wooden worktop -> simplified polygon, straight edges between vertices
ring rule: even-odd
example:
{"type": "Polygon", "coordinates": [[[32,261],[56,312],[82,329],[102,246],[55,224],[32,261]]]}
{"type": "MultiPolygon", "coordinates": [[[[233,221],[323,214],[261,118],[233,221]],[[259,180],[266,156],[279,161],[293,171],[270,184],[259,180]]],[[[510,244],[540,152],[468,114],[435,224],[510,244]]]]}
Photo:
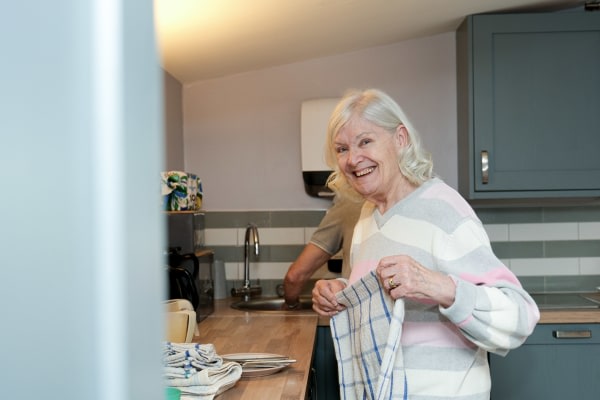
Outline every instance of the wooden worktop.
{"type": "MultiPolygon", "coordinates": [[[[541,311],[539,324],[564,323],[600,323],[600,309],[596,308],[597,309],[571,309],[549,310],[545,310],[541,311]]],[[[586,296],[600,303],[600,293],[587,293],[586,296]]]]}
{"type": "MultiPolygon", "coordinates": [[[[253,400],[274,399],[301,400],[305,398],[308,385],[317,325],[328,325],[328,320],[309,310],[303,311],[275,312],[251,312],[235,310],[228,306],[235,300],[228,298],[215,301],[215,312],[198,324],[199,336],[194,337],[193,342],[214,344],[218,354],[260,352],[281,354],[297,360],[293,365],[272,375],[263,377],[243,378],[232,388],[218,396],[217,400],[253,400]]],[[[564,323],[600,323],[600,309],[564,310],[542,310],[539,324],[564,323]]]]}
{"type": "Polygon", "coordinates": [[[539,313],[541,314],[539,324],[584,323],[600,323],[600,309],[562,309],[560,310],[544,310],[539,313]]]}
{"type": "Polygon", "coordinates": [[[311,311],[303,312],[248,312],[231,309],[229,305],[233,299],[216,300],[215,312],[198,324],[199,336],[194,337],[193,342],[214,344],[217,354],[257,352],[281,354],[297,360],[294,364],[272,375],[262,377],[242,378],[234,386],[217,397],[218,400],[253,400],[274,399],[301,400],[305,398],[307,389],[318,320],[317,315],[311,311]]]}

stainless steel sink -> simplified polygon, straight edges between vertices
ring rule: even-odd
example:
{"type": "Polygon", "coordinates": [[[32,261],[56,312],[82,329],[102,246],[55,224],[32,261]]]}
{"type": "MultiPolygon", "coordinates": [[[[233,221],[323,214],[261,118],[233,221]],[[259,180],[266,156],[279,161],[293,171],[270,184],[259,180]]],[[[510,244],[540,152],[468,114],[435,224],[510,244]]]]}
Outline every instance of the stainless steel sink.
{"type": "Polygon", "coordinates": [[[300,298],[300,306],[290,310],[285,303],[283,298],[273,297],[256,297],[246,301],[239,301],[231,304],[231,307],[238,310],[249,311],[283,311],[312,310],[312,302],[311,298],[305,297],[300,298]]]}
{"type": "Polygon", "coordinates": [[[576,293],[570,292],[566,293],[535,293],[531,294],[532,298],[534,299],[541,310],[561,309],[595,309],[600,308],[600,304],[593,296],[593,294],[587,293],[576,293]]]}

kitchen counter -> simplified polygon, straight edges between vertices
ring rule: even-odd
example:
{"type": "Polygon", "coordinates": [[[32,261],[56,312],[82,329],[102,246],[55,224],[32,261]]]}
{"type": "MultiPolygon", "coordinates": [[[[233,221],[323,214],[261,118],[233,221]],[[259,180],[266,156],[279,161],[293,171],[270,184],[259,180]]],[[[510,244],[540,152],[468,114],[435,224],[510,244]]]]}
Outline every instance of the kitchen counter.
{"type": "Polygon", "coordinates": [[[275,399],[300,400],[305,399],[308,386],[318,319],[317,315],[311,311],[289,312],[250,312],[234,310],[228,306],[235,300],[230,298],[215,301],[215,312],[198,324],[199,335],[194,337],[193,343],[213,343],[218,354],[258,352],[281,354],[297,360],[294,364],[272,375],[261,377],[242,378],[234,386],[218,396],[218,400],[252,400],[275,399]]]}
{"type": "Polygon", "coordinates": [[[583,310],[575,309],[562,309],[560,310],[543,310],[539,313],[541,314],[539,324],[572,323],[600,323],[600,309],[592,309],[594,310],[587,309],[583,310]]]}
{"type": "MultiPolygon", "coordinates": [[[[218,400],[250,400],[275,399],[300,400],[305,398],[308,387],[317,326],[325,326],[329,324],[328,318],[320,317],[310,310],[281,312],[251,312],[235,310],[229,307],[234,299],[228,298],[215,301],[215,312],[199,323],[199,336],[194,337],[193,342],[214,344],[218,354],[253,352],[260,352],[281,354],[297,360],[294,364],[272,375],[263,377],[243,378],[232,388],[218,396],[218,400]]],[[[600,323],[600,309],[558,309],[558,310],[541,310],[540,324],[569,323],[600,323]]]]}
{"type": "MultiPolygon", "coordinates": [[[[540,313],[540,324],[567,323],[600,323],[600,308],[564,308],[562,309],[542,309],[540,313]]],[[[585,293],[585,296],[597,303],[600,304],[600,293],[585,293]]]]}

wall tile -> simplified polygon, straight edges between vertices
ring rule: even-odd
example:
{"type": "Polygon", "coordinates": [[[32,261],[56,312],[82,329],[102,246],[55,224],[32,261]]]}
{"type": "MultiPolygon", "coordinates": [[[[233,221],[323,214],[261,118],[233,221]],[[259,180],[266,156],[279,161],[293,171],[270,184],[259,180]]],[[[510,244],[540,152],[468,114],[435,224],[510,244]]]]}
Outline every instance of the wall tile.
{"type": "Polygon", "coordinates": [[[511,266],[511,270],[518,276],[533,276],[556,275],[577,275],[579,272],[579,260],[576,258],[571,258],[547,259],[512,259],[510,264],[511,266]]]}
{"type": "Polygon", "coordinates": [[[318,226],[325,213],[325,210],[306,210],[304,211],[237,211],[233,212],[219,211],[211,211],[205,213],[205,222],[207,228],[244,228],[251,222],[256,224],[259,228],[264,227],[293,227],[318,226]]]}
{"type": "Polygon", "coordinates": [[[277,279],[282,280],[285,275],[290,264],[288,263],[260,263],[251,265],[251,280],[253,281],[256,279],[277,279]]]}
{"type": "MultiPolygon", "coordinates": [[[[304,228],[258,228],[259,242],[262,245],[304,245],[304,228]]],[[[243,243],[244,237],[244,232],[242,234],[240,244],[243,243]]]]}
{"type": "Polygon", "coordinates": [[[600,285],[600,275],[573,275],[571,276],[547,276],[544,278],[545,282],[545,290],[550,292],[557,291],[596,291],[596,287],[600,285]]]}
{"type": "Polygon", "coordinates": [[[243,278],[243,271],[241,276],[239,273],[240,271],[239,264],[240,263],[232,263],[226,262],[228,263],[224,263],[225,269],[225,275],[227,280],[238,280],[243,278]]]}
{"type": "Polygon", "coordinates": [[[508,228],[508,224],[485,224],[484,228],[491,242],[500,241],[504,242],[509,240],[508,228]]]}
{"type": "Polygon", "coordinates": [[[514,207],[516,208],[475,208],[476,213],[484,224],[530,223],[542,222],[543,212],[541,208],[530,207],[522,208],[514,207]]]}
{"type": "Polygon", "coordinates": [[[235,245],[226,246],[216,245],[212,245],[208,246],[214,250],[215,258],[216,259],[226,262],[239,262],[243,261],[243,255],[244,251],[242,246],[239,246],[235,245]]]}
{"type": "Polygon", "coordinates": [[[237,236],[238,234],[236,229],[220,229],[205,229],[205,244],[207,247],[229,245],[237,245],[238,241],[237,236]]]}
{"type": "Polygon", "coordinates": [[[244,227],[251,222],[257,224],[257,226],[270,226],[269,222],[271,218],[271,213],[267,211],[230,212],[216,212],[212,211],[205,214],[205,222],[207,228],[239,228],[244,227]]]}
{"type": "MultiPolygon", "coordinates": [[[[505,265],[515,272],[526,287],[548,290],[575,290],[579,287],[587,287],[597,282],[600,286],[600,207],[558,207],[554,208],[526,207],[522,208],[489,208],[477,210],[492,243],[493,250],[505,265]]],[[[215,258],[225,262],[226,277],[229,286],[233,280],[238,286],[243,278],[243,242],[246,224],[250,221],[258,224],[261,248],[259,257],[251,257],[251,278],[276,283],[281,282],[289,266],[300,253],[316,229],[325,211],[262,211],[206,212],[206,246],[215,249],[215,258]]],[[[327,276],[328,272],[325,267],[322,272],[327,276]]]]}
{"type": "Polygon", "coordinates": [[[526,291],[530,293],[539,292],[545,292],[545,276],[519,276],[519,280],[526,291]]]}
{"type": "Polygon", "coordinates": [[[600,222],[580,222],[579,225],[579,239],[585,240],[588,239],[600,239],[600,222]]]}
{"type": "Polygon", "coordinates": [[[509,241],[537,241],[560,240],[577,240],[578,236],[578,227],[577,223],[548,223],[540,224],[509,224],[509,241]]]}
{"type": "MultiPolygon", "coordinates": [[[[282,282],[291,263],[285,262],[269,262],[265,263],[250,263],[250,279],[254,285],[257,279],[264,280],[276,280],[282,282]]],[[[243,280],[244,270],[243,263],[225,263],[226,279],[231,280],[236,280],[240,282],[243,280]]],[[[339,277],[340,274],[329,272],[326,263],[312,275],[311,279],[331,279],[339,277]]]]}
{"type": "Polygon", "coordinates": [[[494,252],[498,258],[504,258],[508,259],[519,258],[540,258],[544,257],[544,242],[492,242],[491,244],[494,252]]]}
{"type": "Polygon", "coordinates": [[[580,258],[580,275],[600,275],[600,257],[591,257],[587,258],[580,258]]]}
{"type": "Polygon", "coordinates": [[[295,227],[314,226],[318,226],[326,211],[318,210],[315,211],[280,211],[272,212],[271,221],[271,227],[295,227]]]}
{"type": "Polygon", "coordinates": [[[600,207],[596,206],[577,206],[573,207],[561,207],[543,208],[543,222],[571,222],[600,221],[600,207]]]}
{"type": "Polygon", "coordinates": [[[568,241],[552,241],[544,243],[544,256],[549,257],[600,257],[600,240],[570,240],[568,241]]]}

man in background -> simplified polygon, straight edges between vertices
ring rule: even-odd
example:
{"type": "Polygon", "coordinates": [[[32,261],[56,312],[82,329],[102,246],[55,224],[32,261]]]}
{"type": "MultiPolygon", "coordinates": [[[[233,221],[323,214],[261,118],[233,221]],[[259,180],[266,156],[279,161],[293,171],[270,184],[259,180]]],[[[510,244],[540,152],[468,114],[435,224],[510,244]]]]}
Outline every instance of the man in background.
{"type": "Polygon", "coordinates": [[[286,309],[296,309],[299,305],[299,297],[306,283],[314,273],[334,255],[342,249],[342,277],[348,278],[350,273],[349,266],[349,255],[354,227],[359,217],[363,203],[344,199],[335,199],[332,205],[323,218],[317,229],[313,234],[310,240],[301,253],[289,268],[284,279],[284,296],[286,309]]]}

